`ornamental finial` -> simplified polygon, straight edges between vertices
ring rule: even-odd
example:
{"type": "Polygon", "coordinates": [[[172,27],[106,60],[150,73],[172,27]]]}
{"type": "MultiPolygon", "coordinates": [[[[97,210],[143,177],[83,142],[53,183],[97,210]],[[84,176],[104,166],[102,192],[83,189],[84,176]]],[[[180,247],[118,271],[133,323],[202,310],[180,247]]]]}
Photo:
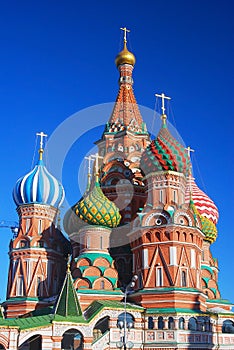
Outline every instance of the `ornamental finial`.
{"type": "Polygon", "coordinates": [[[39,132],[41,133],[36,133],[37,136],[40,136],[40,143],[39,156],[39,160],[42,160],[42,156],[44,151],[43,146],[43,140],[44,136],[45,138],[49,135],[45,134],[43,133],[45,132],[39,132]]]}

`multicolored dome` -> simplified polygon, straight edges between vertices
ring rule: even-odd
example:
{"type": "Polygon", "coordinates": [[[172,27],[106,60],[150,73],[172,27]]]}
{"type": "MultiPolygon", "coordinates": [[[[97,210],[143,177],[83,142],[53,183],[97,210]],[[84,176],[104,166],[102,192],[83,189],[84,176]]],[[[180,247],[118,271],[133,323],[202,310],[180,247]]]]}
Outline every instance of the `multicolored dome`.
{"type": "Polygon", "coordinates": [[[53,176],[49,173],[44,164],[42,159],[40,159],[37,164],[31,172],[20,178],[17,182],[13,191],[13,198],[17,206],[24,204],[34,203],[52,205],[50,206],[58,207],[62,204],[65,194],[64,189],[60,182],[53,176]]]}
{"type": "Polygon", "coordinates": [[[107,198],[103,193],[101,189],[98,181],[96,181],[94,186],[87,194],[83,196],[79,202],[75,205],[74,205],[72,209],[78,218],[91,225],[96,225],[103,226],[111,228],[117,227],[121,220],[121,216],[118,209],[116,205],[107,198]]]}
{"type": "Polygon", "coordinates": [[[146,148],[142,155],[141,162],[141,167],[145,174],[146,175],[153,172],[162,171],[166,171],[170,170],[186,174],[188,173],[190,164],[189,158],[185,147],[180,144],[171,134],[168,129],[165,121],[166,117],[165,115],[162,115],[163,123],[158,135],[156,139],[152,141],[150,145],[146,148]]]}
{"type": "Polygon", "coordinates": [[[212,200],[200,189],[199,189],[194,180],[194,178],[190,177],[189,177],[187,181],[187,184],[185,196],[185,202],[188,203],[190,202],[190,193],[192,193],[192,195],[193,201],[198,211],[202,216],[203,217],[205,217],[210,220],[215,224],[217,224],[218,219],[219,215],[218,210],[216,206],[212,200]]]}
{"type": "Polygon", "coordinates": [[[215,242],[215,241],[217,237],[217,229],[214,223],[206,217],[201,215],[198,210],[195,203],[194,203],[193,199],[190,198],[190,207],[193,211],[195,215],[199,216],[202,226],[202,231],[205,235],[205,240],[210,242],[211,243],[215,242]]]}

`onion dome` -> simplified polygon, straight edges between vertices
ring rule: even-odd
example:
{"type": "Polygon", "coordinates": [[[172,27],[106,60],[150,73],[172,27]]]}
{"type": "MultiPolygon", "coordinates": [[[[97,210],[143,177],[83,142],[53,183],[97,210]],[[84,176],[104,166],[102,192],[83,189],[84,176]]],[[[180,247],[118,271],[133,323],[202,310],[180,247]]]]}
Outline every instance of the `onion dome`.
{"type": "Polygon", "coordinates": [[[141,167],[145,174],[146,175],[153,172],[162,171],[166,171],[170,170],[186,174],[188,173],[190,164],[188,155],[186,150],[184,146],[182,145],[172,136],[167,127],[166,120],[166,116],[164,113],[162,116],[163,123],[156,139],[152,141],[142,154],[141,163],[141,167]]]}
{"type": "Polygon", "coordinates": [[[134,54],[130,52],[127,48],[127,41],[124,41],[124,47],[122,51],[118,53],[117,57],[116,55],[115,63],[117,67],[120,65],[125,64],[129,64],[133,66],[135,65],[136,60],[134,54]]]}
{"type": "Polygon", "coordinates": [[[198,210],[195,203],[191,197],[190,195],[190,207],[193,211],[196,217],[196,215],[198,215],[201,221],[202,227],[201,229],[202,231],[205,235],[205,240],[211,243],[215,242],[215,241],[217,237],[217,229],[214,223],[206,217],[201,215],[198,210]]]}
{"type": "Polygon", "coordinates": [[[17,206],[25,204],[29,204],[33,203],[38,204],[43,204],[50,205],[54,207],[59,207],[62,203],[64,199],[65,194],[64,189],[60,182],[53,176],[49,172],[46,168],[42,159],[43,150],[41,147],[39,150],[40,157],[38,162],[34,169],[19,179],[16,184],[13,191],[13,198],[17,206]]]}
{"type": "Polygon", "coordinates": [[[87,223],[91,225],[105,226],[111,228],[117,227],[121,220],[121,216],[118,209],[116,205],[107,198],[103,193],[99,184],[97,179],[93,187],[88,193],[84,195],[78,203],[72,207],[73,212],[77,215],[78,218],[87,223]]]}
{"type": "Polygon", "coordinates": [[[218,210],[216,206],[212,200],[200,189],[199,189],[194,180],[194,178],[190,177],[189,177],[187,181],[187,185],[185,195],[185,202],[188,203],[190,202],[190,193],[192,193],[192,195],[193,201],[200,215],[201,213],[202,217],[204,217],[210,220],[215,224],[217,224],[218,219],[219,215],[218,210]]]}

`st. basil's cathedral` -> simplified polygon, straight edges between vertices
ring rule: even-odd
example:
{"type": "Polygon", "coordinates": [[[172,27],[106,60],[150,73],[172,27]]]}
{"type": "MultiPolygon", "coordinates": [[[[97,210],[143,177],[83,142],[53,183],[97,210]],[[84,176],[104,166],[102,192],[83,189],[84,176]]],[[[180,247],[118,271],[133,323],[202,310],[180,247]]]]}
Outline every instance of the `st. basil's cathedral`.
{"type": "Polygon", "coordinates": [[[66,195],[63,185],[48,171],[43,160],[43,133],[38,133],[41,138],[38,161],[33,169],[17,181],[13,190],[13,198],[19,218],[19,228],[9,245],[9,268],[6,300],[1,304],[0,325],[0,349],[19,350],[84,350],[142,349],[147,350],[166,349],[171,350],[234,349],[234,315],[231,302],[221,297],[218,285],[218,262],[209,249],[217,238],[218,209],[212,200],[197,185],[194,178],[190,156],[191,148],[183,145],[171,133],[166,113],[165,103],[169,97],[158,93],[162,105],[161,127],[156,137],[152,141],[134,96],[132,75],[135,64],[135,56],[127,48],[127,28],[122,28],[124,32],[124,47],[114,60],[119,72],[119,91],[110,117],[99,140],[91,140],[97,145],[98,153],[88,157],[89,169],[86,192],[66,213],[63,222],[65,236],[62,231],[59,218],[60,208],[66,195]]]}

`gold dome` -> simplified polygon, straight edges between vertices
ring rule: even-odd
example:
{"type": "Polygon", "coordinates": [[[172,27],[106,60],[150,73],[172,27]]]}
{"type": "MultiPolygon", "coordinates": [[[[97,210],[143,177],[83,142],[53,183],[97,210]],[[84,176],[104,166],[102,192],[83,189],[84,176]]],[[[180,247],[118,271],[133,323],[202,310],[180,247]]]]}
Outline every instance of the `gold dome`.
{"type": "Polygon", "coordinates": [[[116,56],[115,63],[117,67],[120,65],[125,64],[129,64],[133,66],[135,65],[135,61],[136,61],[134,54],[129,51],[128,52],[127,46],[125,41],[124,44],[124,49],[116,56]]]}

